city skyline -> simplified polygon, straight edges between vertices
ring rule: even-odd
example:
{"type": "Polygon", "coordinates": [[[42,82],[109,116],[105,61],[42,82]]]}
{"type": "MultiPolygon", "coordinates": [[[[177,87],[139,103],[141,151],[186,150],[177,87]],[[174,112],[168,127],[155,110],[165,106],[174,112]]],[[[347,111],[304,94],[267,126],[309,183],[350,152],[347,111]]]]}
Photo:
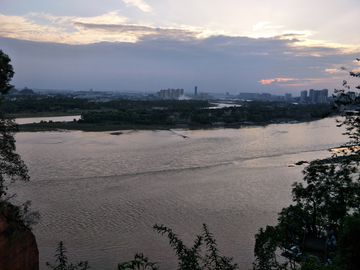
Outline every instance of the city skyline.
{"type": "Polygon", "coordinates": [[[341,88],[342,79],[346,79],[354,85],[341,66],[359,72],[359,64],[354,58],[359,58],[360,38],[353,26],[359,22],[360,3],[356,1],[292,1],[288,4],[281,1],[254,1],[250,3],[239,1],[183,1],[179,2],[146,0],[101,1],[33,1],[16,0],[12,1],[1,1],[0,22],[0,48],[11,57],[15,72],[12,83],[18,88],[78,90],[115,91],[159,91],[165,85],[172,85],[190,92],[196,84],[201,92],[221,93],[257,92],[283,95],[287,93],[297,94],[304,89],[328,89],[331,94],[334,88],[341,88]]]}

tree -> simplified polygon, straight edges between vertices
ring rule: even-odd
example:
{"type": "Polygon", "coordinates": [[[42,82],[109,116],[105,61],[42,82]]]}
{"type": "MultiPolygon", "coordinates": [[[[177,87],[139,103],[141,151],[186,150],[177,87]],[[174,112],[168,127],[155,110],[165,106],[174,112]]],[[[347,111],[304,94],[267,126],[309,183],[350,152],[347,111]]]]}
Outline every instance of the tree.
{"type": "Polygon", "coordinates": [[[30,180],[27,167],[22,159],[20,155],[15,152],[16,150],[15,140],[14,136],[18,129],[18,127],[14,119],[6,119],[0,111],[0,201],[2,200],[2,196],[6,194],[5,180],[9,180],[13,182],[19,180],[26,182],[30,180]]]}
{"type": "MultiPolygon", "coordinates": [[[[28,171],[27,167],[21,158],[20,155],[15,152],[16,150],[14,134],[18,131],[18,127],[14,119],[9,119],[5,118],[4,114],[0,111],[0,203],[2,199],[2,196],[6,194],[5,180],[9,180],[13,182],[17,180],[20,180],[25,182],[29,181],[28,171]]],[[[0,50],[0,94],[1,92],[0,101],[0,106],[4,95],[8,93],[12,86],[9,83],[14,74],[13,68],[10,62],[10,58],[0,50]]]]}
{"type": "Polygon", "coordinates": [[[13,86],[9,84],[11,80],[14,75],[14,73],[12,65],[10,64],[11,60],[8,55],[6,55],[1,49],[0,52],[0,99],[0,106],[1,104],[1,100],[3,99],[3,95],[8,94],[8,93],[11,89],[13,86]]]}
{"type": "Polygon", "coordinates": [[[306,212],[312,216],[310,221],[311,226],[330,224],[335,226],[340,224],[341,220],[349,213],[358,210],[360,206],[360,184],[359,179],[352,176],[358,171],[356,167],[346,162],[336,165],[334,163],[326,164],[319,160],[314,160],[303,170],[306,187],[301,183],[294,182],[293,187],[293,200],[306,212]]]}
{"type": "Polygon", "coordinates": [[[359,213],[355,213],[354,215],[345,217],[343,221],[344,223],[341,230],[339,234],[339,244],[342,248],[339,251],[335,259],[339,265],[343,265],[343,269],[355,270],[359,269],[360,259],[360,252],[359,254],[360,246],[360,217],[359,213]]]}
{"type": "MultiPolygon", "coordinates": [[[[30,208],[31,202],[28,201],[19,206],[15,206],[8,201],[10,197],[5,199],[3,195],[7,195],[6,191],[8,187],[4,185],[7,180],[13,182],[17,180],[27,182],[30,178],[28,173],[28,169],[21,157],[16,151],[16,148],[14,135],[18,130],[18,126],[14,119],[6,118],[4,114],[0,111],[0,211],[6,214],[9,221],[14,221],[18,219],[22,220],[25,225],[30,229],[32,225],[36,224],[40,216],[38,212],[31,211],[30,208]]],[[[0,99],[0,106],[5,94],[7,94],[11,88],[10,81],[14,74],[13,68],[10,63],[10,58],[0,50],[0,99]]]]}

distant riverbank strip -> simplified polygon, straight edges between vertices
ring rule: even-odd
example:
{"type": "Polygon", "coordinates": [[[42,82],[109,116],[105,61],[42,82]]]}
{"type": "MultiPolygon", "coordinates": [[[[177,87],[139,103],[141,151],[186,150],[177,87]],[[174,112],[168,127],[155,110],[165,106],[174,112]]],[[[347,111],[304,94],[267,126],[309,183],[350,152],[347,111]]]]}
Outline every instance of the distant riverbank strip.
{"type": "Polygon", "coordinates": [[[133,123],[126,124],[112,123],[83,123],[79,121],[64,121],[60,122],[52,121],[42,121],[38,123],[19,124],[19,132],[28,132],[63,131],[74,131],[97,132],[110,131],[133,130],[160,130],[183,129],[197,130],[202,129],[229,128],[233,128],[237,129],[252,126],[265,126],[271,124],[294,124],[302,122],[317,121],[322,118],[312,118],[301,121],[294,120],[284,121],[252,122],[247,121],[235,123],[224,123],[202,124],[168,124],[160,125],[158,124],[144,125],[133,123]]]}
{"type": "Polygon", "coordinates": [[[14,111],[8,110],[8,115],[18,117],[35,117],[39,116],[44,117],[52,116],[69,115],[82,115],[71,121],[60,121],[44,120],[39,123],[29,123],[19,124],[20,131],[34,132],[39,131],[71,130],[94,131],[139,130],[151,130],[180,128],[193,129],[230,128],[240,128],[245,126],[260,125],[266,125],[276,123],[294,123],[312,121],[327,117],[335,113],[331,109],[329,104],[299,104],[283,102],[263,102],[257,101],[245,102],[247,101],[230,102],[227,107],[216,107],[207,101],[185,100],[139,101],[119,100],[112,103],[102,103],[108,107],[103,107],[98,105],[97,109],[81,108],[64,109],[58,114],[52,110],[46,112],[45,108],[35,113],[14,111]]]}

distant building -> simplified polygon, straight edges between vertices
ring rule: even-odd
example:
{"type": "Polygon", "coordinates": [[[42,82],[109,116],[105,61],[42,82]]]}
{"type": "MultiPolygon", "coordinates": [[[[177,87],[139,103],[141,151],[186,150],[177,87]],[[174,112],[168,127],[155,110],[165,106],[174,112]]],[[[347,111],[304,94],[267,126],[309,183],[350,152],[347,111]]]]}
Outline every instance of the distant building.
{"type": "Polygon", "coordinates": [[[157,97],[162,98],[179,98],[183,96],[184,94],[184,89],[172,89],[168,88],[170,89],[159,90],[161,91],[157,92],[157,97]]]}
{"type": "Polygon", "coordinates": [[[328,89],[318,90],[310,89],[309,94],[309,102],[314,104],[321,103],[327,103],[328,99],[328,89]]]}
{"type": "Polygon", "coordinates": [[[194,94],[196,97],[197,93],[197,86],[195,86],[194,94]]]}
{"type": "Polygon", "coordinates": [[[201,93],[197,95],[198,97],[205,98],[209,97],[209,93],[201,93]]]}
{"type": "Polygon", "coordinates": [[[240,99],[249,100],[261,100],[265,101],[274,100],[274,96],[273,96],[269,93],[239,93],[239,97],[240,99]]]}
{"type": "Polygon", "coordinates": [[[288,100],[292,100],[292,94],[290,93],[286,93],[285,96],[285,100],[290,101],[288,100]]]}
{"type": "Polygon", "coordinates": [[[300,102],[301,103],[307,103],[307,90],[303,90],[305,91],[301,91],[300,102]]]}
{"type": "Polygon", "coordinates": [[[259,93],[239,93],[239,97],[240,99],[249,100],[254,100],[259,99],[259,93]]]}
{"type": "Polygon", "coordinates": [[[272,95],[269,93],[261,93],[263,94],[259,95],[259,98],[262,100],[271,100],[272,99],[272,95]]]}

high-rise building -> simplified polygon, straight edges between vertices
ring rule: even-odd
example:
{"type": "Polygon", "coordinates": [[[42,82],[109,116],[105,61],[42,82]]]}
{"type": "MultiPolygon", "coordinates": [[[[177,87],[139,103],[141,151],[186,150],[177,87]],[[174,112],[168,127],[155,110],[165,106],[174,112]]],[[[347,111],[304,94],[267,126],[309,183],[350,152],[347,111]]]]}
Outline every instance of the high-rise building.
{"type": "Polygon", "coordinates": [[[316,103],[315,94],[315,90],[314,89],[310,89],[309,92],[309,102],[312,103],[316,103]]]}
{"type": "Polygon", "coordinates": [[[305,91],[301,91],[300,102],[302,103],[306,103],[307,101],[307,90],[303,90],[305,91]]]}
{"type": "Polygon", "coordinates": [[[160,90],[161,91],[157,92],[157,96],[161,98],[178,98],[184,95],[184,89],[172,89],[168,88],[170,89],[160,90]]]}
{"type": "Polygon", "coordinates": [[[318,90],[310,89],[309,94],[309,102],[314,104],[319,103],[326,103],[328,99],[328,89],[318,90]]]}
{"type": "Polygon", "coordinates": [[[194,96],[195,95],[197,95],[197,86],[195,86],[194,96]]]}

